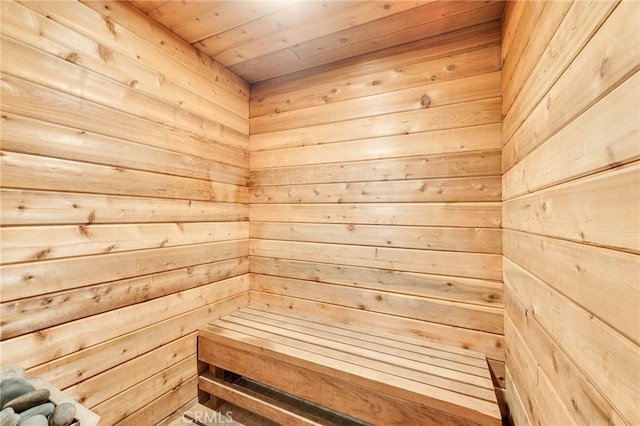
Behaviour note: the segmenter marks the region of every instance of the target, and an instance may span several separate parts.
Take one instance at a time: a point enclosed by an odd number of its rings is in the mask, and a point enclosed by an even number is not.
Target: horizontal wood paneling
[[[640,68],[635,54],[628,54],[638,50],[636,41],[638,34],[637,28],[627,24],[629,17],[640,13],[637,2],[630,1],[620,4],[592,37],[584,48],[562,75],[556,76],[557,80],[531,112],[528,119],[522,123],[512,135],[505,134],[505,146],[503,152],[503,169],[506,171],[554,134],[619,85]],[[594,28],[598,28],[599,20],[595,19],[590,23]],[[507,129],[511,120],[506,115],[504,125]],[[620,43],[610,43],[612,39],[620,40]],[[580,80],[585,84],[579,85],[575,82]],[[611,1],[602,4],[610,5]]]
[[[640,373],[640,366],[637,361],[640,353],[637,343],[627,338],[597,318],[588,310],[580,307],[521,268],[505,259],[505,284],[514,299],[521,301],[534,320],[550,334],[592,381],[595,385],[632,425],[639,421],[637,408],[640,398],[636,391]],[[514,348],[527,347],[526,343],[513,344]],[[615,384],[610,381],[610,376],[616,377]]]
[[[207,201],[198,201],[174,199],[148,198],[77,193],[71,201],[65,192],[57,192],[2,189],[0,193],[1,209],[3,216],[3,224],[8,225],[60,224],[81,225],[116,223],[147,223],[170,222],[174,223],[211,221],[218,222],[247,220],[249,213],[248,205],[233,203],[214,203]]]
[[[252,136],[250,161],[252,176],[266,168],[270,169],[270,173],[278,173],[278,168],[289,166],[300,166],[320,164],[324,167],[345,168],[345,165],[335,163],[375,160],[383,167],[392,159],[408,162],[414,161],[414,156],[431,156],[474,152],[470,155],[479,155],[478,151],[484,151],[482,155],[491,150],[500,150],[500,124],[490,125],[440,131],[411,133],[387,137],[376,137],[369,139],[359,139],[360,134],[342,133],[331,135],[321,135],[318,139],[314,139],[314,133],[302,134],[289,138],[284,135],[276,138],[261,138],[261,135]],[[400,177],[406,175],[396,160],[390,165]],[[352,141],[332,143],[331,138],[352,138]],[[347,170],[354,166],[350,164]],[[363,174],[364,180],[368,174]],[[270,145],[273,149],[267,150]],[[324,145],[331,143],[330,147]]]
[[[498,27],[486,27],[480,38],[453,38],[432,48],[401,53],[395,50],[337,64],[333,67],[275,82],[262,82],[253,87],[250,116],[250,263],[253,302],[324,314],[344,320],[374,325],[388,331],[420,336],[458,346],[483,350],[491,360],[497,386],[504,386],[504,374],[501,222],[500,109],[499,51],[496,41],[487,43]]]
[[[492,333],[502,333],[503,327],[502,311],[501,307],[470,306],[455,302],[422,298],[412,295],[395,294],[386,292],[323,283],[319,285],[318,282],[270,276],[256,277],[256,284],[253,289],[259,291],[276,294],[286,294],[291,297],[312,300],[333,305],[341,304],[345,306],[369,311],[402,316],[413,319],[472,329]]]
[[[156,423],[197,396],[196,330],[206,322],[249,303],[248,84],[149,20],[132,6],[113,2],[2,2],[2,116],[1,263],[0,314],[2,318],[0,350],[2,366],[23,365],[30,376],[41,376],[102,416],[102,423],[133,422]]]
[[[90,225],[72,226],[41,226],[36,229],[32,227],[7,227],[0,230],[0,238],[4,241],[0,251],[4,264],[12,263],[90,255],[145,249],[217,242],[228,240],[248,239],[249,224],[245,222],[222,222],[213,224],[208,222],[184,223],[147,224]]]
[[[310,223],[251,222],[250,227],[250,238],[269,240],[306,241],[311,238],[319,243],[354,244],[382,247],[423,249],[497,254],[501,254],[502,235],[500,229],[490,228],[468,228],[400,226],[356,225],[352,224],[344,225],[338,224],[334,225]]]
[[[243,185],[248,184],[248,169],[192,155],[187,155],[151,145],[146,145],[79,129],[55,124],[9,113],[4,111],[2,116],[3,148],[8,151],[25,154],[39,155],[94,164],[115,166],[120,168],[200,179],[210,179],[216,182]],[[44,146],[39,142],[47,137],[56,137],[56,146]],[[167,169],[163,164],[172,164],[173,168]]]
[[[360,182],[333,184],[274,186],[250,190],[251,200],[258,203],[334,203],[417,202],[481,202],[500,201],[501,189],[501,180],[498,176],[486,177],[414,180],[410,181]]]
[[[497,307],[502,305],[502,283],[483,280],[416,273],[394,270],[317,263],[294,260],[252,256],[250,260],[252,273],[288,278],[293,278],[332,284],[337,284],[359,288],[381,290],[393,290],[394,293],[421,296],[449,301],[455,301]]]
[[[33,330],[40,330],[74,320],[80,311],[85,315],[93,315],[131,305],[222,280],[234,276],[248,273],[249,269],[247,258],[239,258],[183,268],[139,277],[120,280],[49,294],[17,300],[0,305],[0,310],[3,320],[2,337],[7,338],[17,336]]]
[[[284,111],[277,106],[273,113],[264,115],[253,115],[251,119],[251,134],[257,134],[296,128],[302,128],[339,121],[343,121],[413,110],[429,106],[429,108],[479,100],[499,96],[500,92],[500,73],[487,71],[486,73],[432,84],[427,86],[421,85],[414,87],[393,89],[387,86],[377,94],[363,95],[350,99],[341,100],[337,102],[327,102],[323,105],[300,106],[287,103],[288,109]]]
[[[542,328],[538,320],[534,318],[530,310],[524,307],[512,296],[511,292],[506,292],[508,298],[505,302],[505,332],[507,336],[515,335],[519,343],[507,347],[507,359],[511,359],[513,352],[521,348],[526,351],[530,351],[531,357],[527,359],[521,359],[516,362],[537,366],[538,374],[546,375],[557,390],[556,394],[563,402],[563,410],[568,410],[569,416],[579,424],[591,423],[596,424],[613,424],[618,425],[627,424],[612,406],[608,399],[594,388],[588,378],[577,366],[572,358],[560,348],[547,332]],[[522,392],[526,393],[535,388],[535,382],[519,380],[518,388],[523,388]],[[537,345],[528,345],[526,341],[535,341]],[[507,382],[507,389],[513,384],[512,380]],[[516,409],[518,404],[513,405]]]
[[[229,69],[243,76],[249,81],[260,81],[290,73],[328,64],[337,61],[404,44],[408,42],[436,36],[451,31],[459,30],[496,20],[502,12],[503,6],[502,2],[475,3],[457,2],[456,6],[451,7],[452,13],[447,17],[433,10],[443,6],[431,2],[419,7],[419,14],[408,11],[404,14],[398,14],[385,21],[384,25],[393,28],[392,32],[372,38],[380,22],[373,21],[363,25],[351,27],[340,34],[340,38],[332,34],[295,45],[288,49],[278,51],[264,58],[260,57],[230,66]]]
[[[352,182],[389,181],[403,180],[409,178],[420,179],[461,177],[470,176],[493,176],[500,173],[500,151],[475,152],[477,151],[426,155],[412,155],[407,148],[407,157],[360,161],[330,162],[323,164],[278,167],[274,169],[251,170],[251,181],[253,186],[258,186],[262,188],[270,186],[294,184],[301,185],[313,183],[331,183],[337,181],[344,183]],[[420,149],[417,137],[415,141],[406,140],[407,145],[413,144],[416,150]],[[332,148],[348,155],[348,151],[334,145]],[[382,156],[382,141],[380,141],[379,155]],[[302,160],[306,162],[314,161],[313,157]],[[393,155],[402,155],[399,151]],[[427,148],[434,150],[434,146]],[[282,161],[279,157],[276,161]],[[249,191],[255,191],[254,187]]]
[[[506,4],[503,80],[503,171],[503,242],[506,315],[505,319],[507,398],[515,424],[638,424],[640,336],[637,314],[640,310],[639,228],[640,196],[638,192],[638,133],[640,106],[638,90],[640,59],[639,32],[634,17],[640,12],[637,1],[516,3]],[[526,29],[531,26],[534,18],[538,35],[532,39]]]

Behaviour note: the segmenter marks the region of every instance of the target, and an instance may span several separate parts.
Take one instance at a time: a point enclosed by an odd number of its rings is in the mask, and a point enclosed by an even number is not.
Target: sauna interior
[[[100,425],[168,424],[199,398],[198,377],[206,368],[197,355],[197,331],[218,318],[250,305],[377,329],[385,333],[484,353],[505,422],[515,425],[640,425],[640,24],[640,2],[636,1],[163,1],[1,1],[1,220],[0,367],[23,366],[28,376],[41,377],[101,417]]]

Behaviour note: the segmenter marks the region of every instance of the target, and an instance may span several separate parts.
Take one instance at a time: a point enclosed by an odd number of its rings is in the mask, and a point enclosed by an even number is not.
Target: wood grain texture
[[[638,29],[633,16],[638,13],[638,2],[574,2],[506,4],[503,79],[503,240],[505,292],[506,392],[514,424],[637,424],[639,338],[637,313],[640,308],[640,287],[637,219],[640,206],[638,195],[638,73],[640,50],[637,43]],[[528,36],[535,15],[537,37]],[[629,46],[620,46],[633,39]]]
[[[101,416],[103,424],[156,424],[197,396],[196,330],[211,319],[249,303],[248,84],[157,25],[129,5],[112,2],[5,2],[1,3],[2,80],[2,178],[0,296],[0,357],[2,366],[23,365],[31,376],[41,376]]]
[[[418,1],[410,2],[332,2],[325,3],[252,1],[236,4],[221,2],[202,4],[187,2],[180,4],[164,2],[154,5],[144,2],[130,2],[153,20],[167,28],[213,59],[252,83],[274,79],[290,73],[321,66],[384,49],[402,48],[408,43],[449,34],[454,31],[463,32],[485,24],[498,22],[504,6],[502,2],[493,1],[468,3],[463,1],[449,2]],[[94,7],[99,10],[100,4]]]
[[[256,302],[279,303],[337,312],[362,311],[361,320],[379,318],[378,327],[395,331],[408,322],[431,332],[420,335],[437,340],[444,338],[448,343],[465,347],[473,339],[496,362],[494,376],[504,376],[500,344],[492,346],[502,335],[501,179],[502,169],[497,163],[500,147],[500,76],[497,44],[484,44],[495,35],[495,28],[488,27],[475,38],[456,35],[435,47],[403,52],[393,49],[364,57],[361,62],[347,61],[332,68],[256,84],[250,107],[250,197],[252,296]],[[484,9],[481,4],[456,5],[465,8]],[[453,328],[470,333],[453,333]]]

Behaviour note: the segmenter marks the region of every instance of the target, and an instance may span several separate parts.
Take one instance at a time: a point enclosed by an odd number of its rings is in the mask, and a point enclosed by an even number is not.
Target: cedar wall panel
[[[441,342],[482,351],[490,358],[498,387],[504,383],[501,222],[500,107],[500,26],[498,22],[346,61],[327,68],[252,85],[250,109],[250,170],[251,300],[362,323],[400,333],[422,336]]]
[[[640,320],[640,144],[640,57],[638,20],[640,5],[638,1],[577,2],[508,2],[505,12],[503,51],[503,199],[506,363],[507,367],[507,397],[514,422],[518,424],[640,424]]]
[[[102,416],[104,423],[154,424],[197,396],[196,329],[211,319],[247,303],[249,287],[248,160],[248,85],[171,35],[125,4],[113,2],[2,2],[2,190],[2,283],[0,289],[2,328],[0,347],[2,366],[23,365],[30,375],[42,376]]]

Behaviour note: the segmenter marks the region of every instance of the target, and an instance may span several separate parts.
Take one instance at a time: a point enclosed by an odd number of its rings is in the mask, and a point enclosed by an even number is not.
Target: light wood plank
[[[186,336],[151,351],[110,369],[104,372],[65,389],[64,393],[90,407],[94,407],[156,374],[161,374],[164,370],[168,370],[174,364],[196,355],[197,349],[197,332],[195,331]]]
[[[0,304],[0,313],[3,323],[1,335],[3,340],[29,333],[35,330],[40,330],[135,304],[176,293],[240,275],[246,274],[250,271],[248,258],[239,258],[194,266],[128,279],[114,281],[52,294],[47,294]]]
[[[294,426],[330,426],[328,422],[308,418],[303,412],[298,413],[296,409],[285,405],[275,400],[269,399],[259,394],[223,381],[209,375],[203,375],[199,377],[199,388],[210,394],[236,405],[251,411],[251,412],[279,423]]]
[[[517,63],[517,72],[512,70],[511,66],[507,65],[507,78],[515,80],[510,82],[516,90],[507,90],[504,97],[505,117],[503,130],[505,143],[511,138],[517,129],[541,99],[570,65],[574,59],[580,60],[578,54],[583,55],[582,50],[617,5],[617,1],[602,2],[593,1],[589,2],[560,3],[555,7],[545,5],[543,24],[548,30],[540,34],[555,34],[550,40],[548,36],[541,38],[536,38],[529,44],[541,46],[545,50],[540,54],[539,59],[535,56],[522,64],[522,69]],[[530,31],[523,33],[524,40],[529,38]],[[542,48],[536,46],[538,52]]]
[[[130,329],[120,330],[121,334],[108,332],[103,339],[95,344],[88,343],[80,344],[82,348],[73,353],[33,367],[26,370],[30,376],[42,376],[59,388],[64,389],[119,365],[185,336],[210,322],[219,316],[235,311],[248,303],[248,292],[244,291],[228,298],[212,299],[210,303],[191,310],[187,309],[146,324],[135,324]],[[103,314],[102,318],[117,317],[121,312]],[[143,316],[152,311],[146,311],[143,305],[137,305],[136,310],[142,308]],[[117,324],[117,318],[108,321]],[[71,326],[78,328],[80,321]]]
[[[586,310],[522,268],[509,261],[505,261],[505,282],[514,294],[525,306],[533,316],[588,375],[602,394],[606,395],[613,405],[631,425],[640,421],[637,409],[640,397],[637,392],[637,384],[640,379],[640,366],[637,361],[640,354],[640,348],[637,343],[628,339]],[[635,298],[636,306],[639,299]]]
[[[467,51],[448,56],[432,58],[424,57],[423,49],[416,51],[413,58],[407,58],[402,61],[395,61],[389,69],[374,70],[362,76],[353,76],[354,72],[346,72],[348,78],[338,75],[332,76],[326,80],[322,75],[308,82],[303,78],[292,79],[287,87],[280,87],[278,92],[262,93],[258,90],[253,91],[250,106],[251,118],[274,113],[277,109],[281,112],[338,102],[420,86],[429,89],[432,85],[480,74],[495,72],[499,69],[499,46],[491,46],[478,49],[471,48]],[[299,87],[292,86],[294,82],[299,82]],[[387,61],[385,57],[380,61]]]
[[[509,402],[509,418],[512,423],[517,425],[524,424],[535,424],[529,417],[526,411],[524,401],[520,395],[515,385],[511,375],[507,368],[507,381],[508,385],[506,390],[507,394],[507,399]]]
[[[110,49],[101,44],[100,40],[88,38],[14,2],[4,2],[1,6],[3,13],[3,25],[0,32],[14,39],[38,49],[41,56],[47,59],[45,52],[83,68],[92,71],[132,89],[132,91],[145,93],[172,106],[213,121],[220,121],[221,116],[229,120],[229,124],[242,122],[242,128],[249,128],[246,116],[230,110],[219,102],[212,102],[192,87],[184,87],[176,83],[173,79],[157,70],[149,68],[142,63],[140,58],[129,57],[114,49]]]
[[[370,204],[287,204],[281,205],[259,204],[251,204],[251,220],[258,222],[286,222],[359,224],[429,226],[460,227],[476,227],[497,228],[501,225],[500,203],[416,203],[386,204],[382,203]],[[287,217],[281,215],[286,209]]]
[[[245,118],[248,114],[248,84],[240,77],[188,44],[180,38],[166,31],[164,27],[156,25],[145,16],[124,2],[112,4],[106,1],[86,1],[82,3],[85,9],[91,8],[97,13],[91,16],[91,21],[73,19],[73,16],[67,13],[59,18],[66,24],[81,33],[91,35],[97,32],[90,27],[91,22],[103,22],[97,29],[106,41],[117,50],[129,52],[139,49],[143,52],[151,46],[161,52],[149,59],[151,69],[162,70],[176,78],[180,78],[185,86],[203,88],[203,94],[215,100],[238,113]],[[106,25],[108,32],[102,32],[106,22],[113,22],[117,37],[111,34],[111,26]],[[176,66],[182,70],[183,75],[170,73]],[[83,15],[89,15],[84,10]]]
[[[73,194],[54,192],[0,189],[0,206],[4,225],[54,225],[63,224],[88,226],[92,224],[121,223],[197,222],[208,221],[237,221],[248,220],[249,209],[247,204],[222,203],[154,198],[122,197],[99,194]]]
[[[488,4],[469,4],[462,6],[472,10],[450,16],[426,15],[429,24],[425,27],[424,22],[414,22],[421,17],[409,11],[404,14],[397,14],[384,21],[387,28],[389,24],[396,26],[397,30],[379,37],[371,38],[371,31],[375,32],[380,23],[374,22],[352,28],[341,33],[340,37],[331,36],[321,37],[288,49],[281,50],[273,54],[245,61],[229,67],[229,69],[244,76],[248,81],[253,82],[284,75],[289,73],[355,57],[406,43],[440,35],[446,32],[465,29],[471,26],[491,22],[499,19],[502,12],[503,3],[493,2]]]
[[[502,18],[501,39],[501,59],[503,64],[511,49],[511,45],[515,40],[515,35],[519,26],[518,25],[524,11],[525,2],[509,2],[505,4]]]
[[[206,139],[227,141],[230,146],[242,147],[248,133],[249,124],[247,119],[225,109],[213,107],[217,117],[213,120],[204,118],[201,114],[194,114],[175,106],[164,100],[159,100],[144,94],[127,84],[119,83],[76,65],[71,61],[47,54],[22,42],[2,36],[3,56],[6,60],[2,62],[2,71],[7,74],[84,99],[140,117],[192,133]],[[40,65],[36,68],[31,65],[36,62]],[[51,79],[50,75],[57,75],[57,79]]]
[[[614,11],[581,52],[536,106],[526,120],[505,144],[502,169],[506,171],[567,124],[572,119],[586,110],[610,92],[640,68],[640,48],[634,41],[640,38],[640,30],[637,26],[627,24],[628,17],[640,14],[640,3],[632,1],[622,2]],[[620,43],[610,43],[611,38],[620,39]]]
[[[530,342],[525,344],[532,353],[538,368],[553,379],[553,384],[562,403],[570,412],[570,416],[580,423],[623,425],[627,423],[613,407],[606,397],[598,391],[576,363],[541,326],[538,320],[529,316],[525,308],[510,289],[507,289],[507,308],[505,312],[506,324],[505,338],[509,341],[514,327],[525,342]],[[518,348],[517,343],[507,343],[507,348]],[[507,381],[507,388],[511,387],[511,383]]]
[[[269,349],[262,348],[261,355],[253,355],[256,344],[242,335],[218,328],[207,329],[200,332],[204,339],[200,346],[203,353],[201,358],[227,369],[238,368],[257,380],[267,384],[275,384],[273,377],[267,371],[279,372],[282,378],[277,385],[287,391],[292,391],[289,380],[281,373],[285,371],[309,370],[306,376],[315,381],[315,377],[322,377],[322,381],[340,383],[345,379],[354,384],[359,384],[367,388],[363,397],[370,396],[366,399],[372,399],[383,393],[408,400],[429,411],[427,407],[432,407],[455,415],[466,416],[477,416],[481,413],[487,420],[493,416],[495,412],[490,404],[476,400],[469,401],[468,397],[438,389],[436,396],[424,385],[395,376],[357,366],[324,356],[310,353],[304,350],[273,343]],[[332,404],[328,407],[368,420],[372,419],[371,414],[364,416],[364,412],[354,413],[357,407],[347,408],[344,403],[336,403],[339,399],[332,398]],[[298,381],[297,393],[308,399],[321,403],[325,400],[321,394],[309,395],[309,389],[299,388],[302,382]],[[270,368],[261,368],[254,364],[247,364],[257,358],[276,365]],[[238,359],[237,351],[247,355],[248,360]],[[357,399],[348,397],[345,402],[355,404]],[[214,356],[209,355],[214,347],[217,348]],[[464,408],[457,404],[465,404]],[[381,393],[370,392],[375,390]]]
[[[263,141],[276,139],[281,147],[293,144],[297,146],[304,145],[323,144],[348,140],[373,138],[451,129],[500,123],[499,98],[491,99],[404,112],[368,118],[364,118],[308,127],[303,129],[295,129],[269,133],[264,137],[251,133],[250,142],[254,151],[253,143],[257,143],[258,150]]]
[[[362,310],[382,313],[477,330],[493,333],[503,333],[502,309],[473,305],[455,302],[395,294],[388,292],[360,289],[344,286],[340,286],[280,277],[274,277],[252,274],[252,289],[263,292],[284,295],[288,297],[307,299],[329,304],[345,306]]]
[[[527,80],[546,49],[550,47],[550,42],[561,24],[573,2],[524,2],[522,14],[519,18],[519,24],[514,35],[513,50],[509,51],[502,68],[504,94],[503,99],[503,112],[506,116],[523,86],[531,84]],[[530,37],[534,30],[538,36],[534,38]],[[581,26],[585,22],[573,23]],[[568,52],[569,49],[563,49],[563,53]],[[521,99],[521,103],[529,100]],[[570,50],[574,48],[571,44]]]
[[[568,239],[574,241],[640,253],[640,177],[640,164],[636,162],[626,167],[605,172],[557,186],[509,201],[503,204],[504,226],[510,229]]]
[[[248,191],[246,187],[189,178],[146,172],[116,167],[91,164],[2,151],[0,155],[3,185],[6,188],[28,190],[38,190],[109,195],[168,198],[207,201],[239,203],[248,203]]]
[[[237,40],[245,49],[232,51],[231,57],[239,56],[242,58],[256,53],[249,53],[252,44],[259,44],[260,40],[268,38],[269,32],[277,30],[283,35],[269,39],[282,43],[278,38],[283,39],[289,38],[285,30],[297,24],[295,19],[299,18],[301,23],[307,23],[315,17],[319,19],[327,16],[321,13],[326,9],[338,13],[347,6],[337,4],[322,6],[312,4],[308,5],[302,5],[290,2],[275,2],[253,1],[237,5],[221,2],[198,16],[172,28],[172,31],[191,44],[203,41],[196,45],[205,53],[216,57],[217,61],[228,67],[230,61],[223,54],[226,50],[208,50],[209,38],[228,40]],[[228,34],[230,30],[242,28],[242,34],[249,38],[242,40],[237,39],[234,34]],[[279,24],[274,27],[271,22],[272,18]],[[268,31],[259,30],[267,25]],[[257,27],[258,31],[253,31]]]
[[[291,2],[270,2],[248,1],[240,5],[236,5],[223,2],[210,2],[204,3],[196,1],[196,2],[181,3],[175,2],[161,5],[149,13],[150,17],[167,27],[191,44],[206,37],[202,35],[214,31],[222,38],[220,34],[254,20],[262,19],[264,15],[268,15],[287,6]]]
[[[135,254],[126,252],[64,259],[51,260],[21,264],[6,265],[0,268],[3,280],[0,300],[4,302],[111,281],[167,271],[174,269],[234,258],[244,257],[248,254],[249,244],[247,240],[236,240],[234,241],[209,243],[198,245],[171,247],[136,251]],[[91,274],[86,274],[90,270]]]
[[[154,248],[245,239],[249,239],[249,224],[245,222],[225,222],[219,223],[198,222],[194,223],[146,224],[67,226],[7,227],[0,229],[1,242],[0,253],[3,264],[108,253]]]
[[[507,318],[505,324],[511,339],[512,345],[507,347],[507,359],[513,362],[518,367],[514,367],[515,384],[519,389],[523,389],[528,402],[529,417],[536,419],[541,424],[555,424],[580,425],[569,413],[567,408],[563,405],[555,390],[551,384],[546,372],[540,370],[536,361],[523,338]]]
[[[505,257],[547,283],[555,290],[571,299],[636,343],[640,341],[640,323],[629,312],[638,312],[640,301],[640,268],[638,268],[638,255],[566,241],[509,230],[505,230],[503,242]],[[606,294],[607,303],[603,303],[603,294]]]
[[[70,127],[78,126],[79,122],[83,123],[83,128],[94,133],[144,144],[199,157],[211,159],[240,167],[246,167],[248,160],[246,151],[211,140],[207,141],[169,127],[110,109],[82,99],[40,86],[3,74],[1,84],[3,103],[3,110],[43,121],[51,122]],[[132,133],[130,129],[137,129]]]
[[[324,4],[291,2],[282,4],[258,1],[256,5],[249,4],[244,7],[230,7],[229,12],[245,22],[233,25],[224,16],[214,16],[210,13],[200,18],[200,22],[194,22],[191,28],[185,28],[185,38],[192,42],[205,53],[211,55],[228,68],[245,60],[270,54],[305,41],[310,37],[316,38],[331,33],[346,20],[353,25],[369,16],[362,16],[364,12],[369,12],[373,7],[363,2],[333,2]],[[222,21],[215,25],[207,22]],[[253,15],[258,19],[247,19]],[[243,8],[247,11],[242,16]],[[374,6],[375,10],[382,9]],[[259,9],[265,9],[262,13]]]
[[[336,284],[387,291],[400,294],[408,294],[446,300],[490,306],[502,306],[502,284],[490,281],[455,277],[413,273],[369,268],[296,261],[279,258],[267,258],[252,256],[250,260],[252,273]]]
[[[101,416],[101,421],[109,424],[113,424],[124,419],[139,409],[143,407],[172,389],[193,378],[193,374],[197,360],[196,355],[193,355],[188,358],[141,382],[91,409]]]
[[[501,256],[486,254],[432,251],[404,249],[395,249],[384,247],[344,246],[346,245],[293,242],[270,240],[251,240],[251,255],[339,265],[365,267],[461,277],[494,280],[501,280]]]
[[[342,244],[350,244],[385,247],[472,252],[480,253],[501,254],[501,231],[497,229],[481,228],[457,228],[406,226],[348,225],[301,223],[254,222],[250,224],[250,238],[263,239]]]
[[[262,140],[258,135],[251,135],[250,170],[255,173],[261,169],[272,169],[277,167],[298,166],[355,161],[375,160],[425,155],[459,154],[487,150],[494,150],[500,148],[500,125],[489,125],[430,132],[365,139],[334,143],[326,138],[322,133],[318,134],[318,140],[313,134],[304,136],[302,141],[293,139],[287,141],[271,137]]]
[[[268,186],[320,183],[334,183],[390,181],[408,179],[424,179],[450,177],[475,176],[501,176],[501,160],[500,151],[475,151],[477,152],[441,154],[422,156],[411,156],[394,159],[386,159],[363,161],[330,163],[317,165],[309,165],[252,170],[250,174],[251,185],[256,188]],[[337,146],[331,149],[339,149]]]
[[[290,108],[286,110],[276,109],[275,113],[251,118],[250,123],[252,134],[257,134],[297,128],[303,128],[345,120],[351,120],[409,111],[422,110],[460,103],[476,101],[495,97],[500,95],[500,72],[493,72],[424,86],[369,95],[339,102],[327,102],[323,105],[312,106],[299,109]]]
[[[452,178],[379,182],[323,184],[279,186],[253,188],[249,189],[249,196],[255,203],[278,203],[282,204],[301,203],[374,203],[378,202],[391,203],[414,202],[492,202],[501,200],[501,177],[473,177],[471,178]]]
[[[247,169],[222,163],[208,159],[98,134],[74,127],[62,126],[6,112],[2,113],[2,148],[8,151],[112,166],[122,168],[180,176],[238,185],[247,185],[249,174]],[[50,142],[55,140],[55,144]]]
[[[197,386],[197,376],[195,376],[173,388],[158,398],[128,416],[117,424],[120,426],[134,426],[142,424],[155,424],[158,426],[187,426],[186,419],[182,417],[181,412],[177,411],[172,411],[174,407],[184,407],[191,406],[193,400],[197,398],[198,391]],[[180,416],[172,422],[166,420],[159,422],[157,419],[165,415],[176,415],[180,412]]]
[[[311,70],[298,72],[285,76],[253,83],[251,90],[251,99],[257,99],[263,96],[292,92],[301,88],[315,87],[322,82],[339,82],[346,76],[364,78],[370,75],[374,75],[382,70],[393,70],[397,67],[410,66],[438,58],[442,58],[501,44],[501,26],[496,21],[459,30],[450,32],[426,39],[404,44],[384,50],[383,54],[376,52],[341,61],[339,67],[333,64],[317,67]],[[392,75],[397,77],[397,73],[393,72]]]
[[[8,365],[22,365],[28,369],[89,347],[163,321],[167,319],[239,294],[249,290],[248,277],[242,276],[199,287],[142,303],[107,312],[57,326],[0,342],[0,349],[3,355],[3,361]],[[96,328],[101,333],[95,333]],[[56,386],[55,381],[50,382]]]
[[[504,199],[510,199],[523,194],[581,177],[589,174],[637,160],[640,156],[640,120],[637,120],[637,114],[640,109],[640,98],[634,95],[640,92],[640,73],[636,73],[604,98],[582,114],[504,174],[503,179]],[[546,167],[549,158],[564,158],[563,167]],[[580,141],[580,148],[577,149],[575,141]]]
[[[463,360],[463,362],[468,364],[482,367],[486,358],[484,354],[478,351],[467,348],[454,347],[449,345],[427,340],[422,336],[411,336],[386,332],[378,328],[373,328],[368,325],[361,323],[348,321],[343,318],[333,318],[329,316],[324,316],[320,317],[310,312],[295,311],[288,308],[271,307],[263,305],[258,305],[252,304],[246,308],[242,308],[252,311],[258,311],[262,315],[267,315],[274,312],[288,320],[298,319],[328,326],[335,330],[338,329],[346,329],[361,336],[365,336],[369,339],[376,338],[390,342],[395,347],[409,347],[414,351],[422,348],[426,348],[444,353],[451,359]]]

